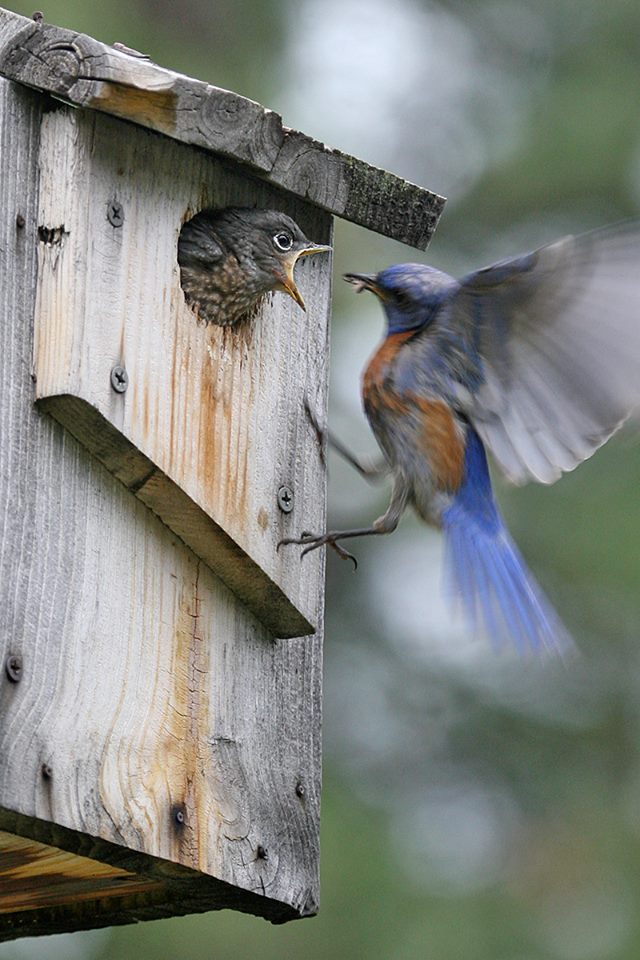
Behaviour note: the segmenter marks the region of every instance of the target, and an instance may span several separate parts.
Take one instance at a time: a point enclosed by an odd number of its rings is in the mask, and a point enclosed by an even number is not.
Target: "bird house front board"
[[[296,278],[307,303],[306,313],[278,292],[268,297],[255,316],[232,328],[204,324],[185,301],[177,259],[178,234],[184,222],[204,207],[251,206],[275,207],[289,212],[318,243],[330,242],[330,216],[234,172],[203,152],[95,112],[76,111],[62,105],[45,116],[40,142],[39,254],[34,363],[37,399],[208,564],[277,637],[292,637],[313,632],[321,558],[309,557],[303,569],[275,549],[280,538],[323,528],[325,504],[321,442],[308,411],[325,409],[329,302],[328,263],[306,257],[296,265]]]

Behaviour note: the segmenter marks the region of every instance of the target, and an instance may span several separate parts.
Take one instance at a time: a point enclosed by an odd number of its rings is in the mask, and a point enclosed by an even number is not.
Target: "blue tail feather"
[[[518,549],[506,530],[493,499],[485,452],[480,439],[473,429],[469,427],[465,455],[465,475],[463,483],[452,504],[444,511],[442,520],[446,541],[448,574],[454,593],[461,599],[466,616],[476,629],[484,628],[496,645],[500,646],[509,637],[521,651],[546,649],[565,650],[573,645],[569,634],[530,573]]]

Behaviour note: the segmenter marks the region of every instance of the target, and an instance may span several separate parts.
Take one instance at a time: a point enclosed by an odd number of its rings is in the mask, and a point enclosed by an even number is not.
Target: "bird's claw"
[[[300,560],[309,553],[318,548],[325,545],[331,547],[338,555],[342,560],[351,560],[354,565],[354,569],[357,569],[358,563],[356,557],[349,552],[339,544],[339,536],[332,533],[320,534],[316,535],[308,531],[303,531],[299,538],[288,538],[280,540],[277,546],[277,550],[284,545],[299,545],[304,547],[300,555]]]

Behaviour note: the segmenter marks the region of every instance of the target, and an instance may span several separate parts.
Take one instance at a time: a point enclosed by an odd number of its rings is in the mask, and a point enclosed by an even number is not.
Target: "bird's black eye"
[[[280,231],[273,236],[273,242],[277,249],[284,252],[291,250],[293,243],[293,238],[290,233],[284,231]]]
[[[401,308],[408,308],[412,305],[412,301],[410,296],[406,293],[402,291],[394,291],[394,299],[397,305]]]

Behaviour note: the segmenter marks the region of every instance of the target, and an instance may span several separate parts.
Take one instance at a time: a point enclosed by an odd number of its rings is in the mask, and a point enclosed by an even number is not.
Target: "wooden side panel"
[[[238,893],[234,906],[278,918],[287,904],[294,915],[313,912],[317,903],[320,748],[321,630],[312,638],[281,642],[274,637],[182,542],[54,420],[33,408],[32,335],[39,224],[36,190],[40,100],[34,93],[0,80],[0,435],[0,828],[50,842],[41,824],[111,843],[113,849],[164,859],[226,882]],[[119,322],[124,356],[139,330],[126,322],[136,306],[133,300],[124,305],[105,304],[105,322]],[[105,297],[112,279],[119,279],[127,267],[115,256],[85,289],[86,302]],[[187,890],[173,912],[219,906],[211,891],[191,902]],[[22,657],[21,681],[12,684],[2,666],[8,654]],[[296,423],[288,429],[282,465],[295,464]],[[134,374],[127,401],[143,410],[145,392]],[[319,567],[313,618],[322,626],[322,588]],[[85,212],[96,232],[104,228],[98,215]],[[123,189],[124,203],[135,210],[135,196]],[[62,830],[61,848],[73,835]],[[95,148],[116,149],[95,139]],[[91,926],[90,911],[81,923]],[[107,374],[112,355],[104,358]]]
[[[326,406],[330,264],[328,255],[300,259],[295,272],[307,304],[307,314],[282,293],[272,294],[253,321],[231,329],[201,324],[184,301],[177,262],[177,241],[182,222],[204,206],[255,205],[286,209],[318,243],[330,239],[331,223],[325,214],[222,167],[205,153],[97,113],[60,108],[44,118],[40,159],[39,268],[35,339],[37,397],[157,514],[232,588],[277,637],[312,633],[324,563],[319,555],[309,556],[302,569],[295,553],[275,550],[281,537],[324,527],[325,470],[316,433],[305,410],[305,397],[320,411]],[[126,393],[113,392],[109,373],[116,363],[125,367],[130,380]],[[278,508],[277,491],[284,483],[294,491],[293,512],[286,514]],[[107,216],[111,202],[119,204],[123,223],[115,227]]]

